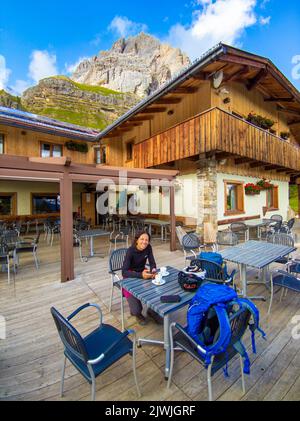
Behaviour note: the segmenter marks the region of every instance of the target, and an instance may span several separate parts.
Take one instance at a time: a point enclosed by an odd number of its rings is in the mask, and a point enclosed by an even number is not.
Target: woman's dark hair
[[[147,231],[143,230],[145,231],[141,231],[137,232],[133,240],[132,246],[135,247],[136,247],[136,244],[140,237],[145,234],[149,237],[149,243],[151,242],[151,238],[150,234]]]

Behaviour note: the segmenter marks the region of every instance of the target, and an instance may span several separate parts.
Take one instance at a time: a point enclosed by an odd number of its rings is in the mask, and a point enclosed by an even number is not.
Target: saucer
[[[163,280],[160,282],[155,281],[157,280],[153,280],[152,283],[156,286],[161,286],[165,284],[166,282],[167,281]]]

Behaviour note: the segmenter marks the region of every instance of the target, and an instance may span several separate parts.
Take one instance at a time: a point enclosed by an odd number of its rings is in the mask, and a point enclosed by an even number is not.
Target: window
[[[50,157],[59,157],[63,156],[63,149],[62,145],[54,144],[42,143],[41,146],[41,157],[45,158]]]
[[[40,214],[44,214],[59,213],[60,211],[60,196],[57,194],[32,194],[32,214],[35,215]]]
[[[102,146],[101,148],[95,148],[95,163],[98,164],[106,164],[107,160],[106,150],[106,146]]]
[[[1,216],[5,216],[16,215],[16,193],[0,193],[0,214]]]
[[[271,189],[267,190],[267,203],[266,205],[267,209],[274,210],[280,209],[279,208],[279,203],[278,190],[278,186],[275,186]]]
[[[126,153],[127,161],[132,161],[133,159],[133,147],[134,143],[132,142],[130,142],[126,144]]]
[[[228,181],[224,181],[225,187],[225,216],[227,215],[231,215],[240,214],[244,213],[244,187],[242,182]]]
[[[0,134],[0,154],[4,154],[4,135],[2,134]]]

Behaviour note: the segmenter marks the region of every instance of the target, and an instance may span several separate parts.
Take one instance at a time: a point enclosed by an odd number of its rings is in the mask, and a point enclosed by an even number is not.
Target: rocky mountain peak
[[[97,86],[101,86],[118,91],[133,93],[141,97],[143,97],[150,94],[171,78],[183,68],[190,64],[189,58],[179,49],[174,48],[167,44],[163,44],[156,38],[142,32],[138,35],[127,39],[121,38],[115,42],[110,50],[106,51],[102,51],[96,56],[81,63],[77,68],[71,78],[76,82]]]

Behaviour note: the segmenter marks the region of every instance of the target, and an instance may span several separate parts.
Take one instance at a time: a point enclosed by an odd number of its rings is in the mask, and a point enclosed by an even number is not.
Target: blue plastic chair
[[[269,309],[268,313],[270,316],[273,301],[274,293],[274,287],[276,286],[281,287],[278,289],[282,288],[282,292],[280,300],[281,302],[284,295],[285,291],[291,290],[300,293],[300,279],[299,279],[291,273],[290,273],[283,271],[278,270],[273,273],[271,279],[271,295]],[[299,268],[291,268],[296,271],[296,269],[298,270]]]
[[[102,323],[102,313],[100,307],[94,304],[86,304],[79,308],[66,319],[54,308],[51,308],[51,313],[54,319],[59,334],[65,348],[62,372],[60,395],[63,397],[66,362],[67,358],[71,363],[83,376],[92,386],[92,400],[95,400],[96,386],[95,378],[124,356],[128,354],[132,355],[133,361],[133,370],[138,396],[141,396],[136,374],[136,340],[135,331],[129,330],[123,333],[111,326]],[[82,311],[93,306],[98,310],[100,317],[100,323],[98,328],[84,338],[79,333],[69,322]],[[128,335],[133,335],[133,342],[128,337]]]

